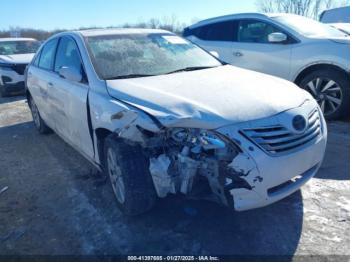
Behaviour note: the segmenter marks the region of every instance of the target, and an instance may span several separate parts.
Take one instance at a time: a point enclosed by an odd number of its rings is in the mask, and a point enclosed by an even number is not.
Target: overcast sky
[[[40,29],[61,29],[59,28],[71,29],[80,27],[99,26],[112,26],[121,25],[125,23],[134,23],[146,21],[151,18],[161,18],[165,16],[169,17],[175,15],[179,22],[183,22],[187,24],[192,22],[193,18],[202,19],[222,15],[241,12],[252,12],[256,11],[255,0],[149,0],[62,0],[1,0],[0,29],[7,29],[11,26],[28,27]]]

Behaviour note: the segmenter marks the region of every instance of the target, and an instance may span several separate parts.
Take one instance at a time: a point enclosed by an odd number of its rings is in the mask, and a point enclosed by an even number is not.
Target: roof
[[[242,19],[257,18],[261,18],[263,19],[276,17],[281,16],[285,16],[296,17],[300,15],[281,13],[240,13],[238,14],[233,14],[222,16],[212,18],[200,21],[195,24],[190,26],[189,28],[200,26],[217,22],[221,22],[233,19]]]
[[[228,15],[211,18],[200,21],[195,24],[190,26],[190,28],[200,26],[211,23],[216,22],[226,21],[231,19],[250,18],[267,18],[267,15],[260,13],[239,13],[237,14],[230,14]]]
[[[37,41],[36,39],[30,38],[0,38],[0,42],[11,41]]]
[[[128,34],[143,34],[162,33],[170,33],[169,31],[158,29],[149,29],[131,28],[119,28],[115,29],[101,29],[85,30],[75,31],[86,37],[92,36],[109,35]]]

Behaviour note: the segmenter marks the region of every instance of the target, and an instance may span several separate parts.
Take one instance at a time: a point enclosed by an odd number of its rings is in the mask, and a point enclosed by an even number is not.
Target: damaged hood
[[[29,64],[34,56],[36,54],[32,53],[30,54],[24,54],[6,55],[0,55],[0,63],[18,64]]]
[[[209,69],[148,77],[107,81],[107,88],[110,95],[115,98],[133,105],[154,116],[166,127],[188,127],[214,129],[227,125],[271,116],[286,110],[300,106],[306,99],[312,99],[311,95],[286,80],[227,65]]]

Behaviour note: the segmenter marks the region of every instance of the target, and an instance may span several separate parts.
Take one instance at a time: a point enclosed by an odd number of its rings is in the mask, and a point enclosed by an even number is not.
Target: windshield
[[[170,34],[126,34],[124,35],[110,35],[86,37],[87,45],[96,71],[101,79],[105,80],[125,77],[125,76],[136,77],[157,75],[171,73],[181,70],[197,70],[210,67],[216,67],[222,65],[219,61],[195,45],[180,37]]]
[[[41,44],[37,41],[0,41],[0,55],[9,55],[24,54],[35,53]]]
[[[334,38],[347,36],[337,29],[330,26],[311,19],[299,16],[278,16],[276,17],[272,17],[272,19],[277,21],[299,33],[307,37],[325,37]]]

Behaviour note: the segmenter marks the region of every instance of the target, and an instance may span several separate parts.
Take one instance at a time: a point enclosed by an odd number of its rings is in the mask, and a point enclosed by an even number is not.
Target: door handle
[[[242,57],[243,55],[244,54],[238,51],[236,51],[235,53],[234,51],[234,56],[238,57]]]
[[[47,85],[48,88],[52,88],[54,86],[53,83],[49,82]]]

